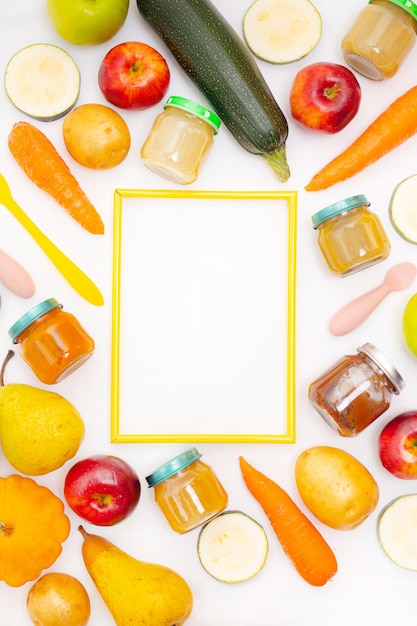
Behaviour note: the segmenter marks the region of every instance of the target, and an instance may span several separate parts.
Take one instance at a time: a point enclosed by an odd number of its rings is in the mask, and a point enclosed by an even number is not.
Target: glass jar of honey
[[[371,0],[369,4],[363,9],[342,41],[342,52],[346,63],[358,72],[368,78],[379,81],[390,77],[394,75],[415,44],[417,29],[417,3],[413,0]]]
[[[146,477],[149,487],[154,487],[154,499],[161,509],[173,530],[179,533],[184,533],[204,523],[219,513],[227,506],[228,497],[226,492],[211,468],[200,460],[201,455],[196,448],[192,448],[173,458]]]
[[[345,276],[366,268],[387,258],[392,247],[379,217],[368,209],[370,204],[364,195],[353,196],[330,205],[319,211],[312,216],[313,227],[318,231],[318,244],[330,269],[341,276]]]
[[[200,169],[213,143],[213,138],[220,128],[221,122],[216,114],[200,104],[188,99],[172,95],[167,101],[162,112],[155,119],[148,136],[141,149],[141,157],[146,166],[156,173],[174,182],[182,184],[190,184],[197,179]]]
[[[308,395],[310,402],[325,421],[342,436],[348,437],[356,435],[361,432],[390,407],[392,396],[398,395],[405,385],[403,378],[390,361],[373,344],[367,343],[357,349],[357,354],[344,356],[329,369],[318,379],[310,385]]]
[[[54,298],[50,298],[33,307],[15,322],[8,332],[14,343],[20,345],[20,354],[33,371],[39,380],[47,384],[54,384],[62,380],[83,364],[92,354],[94,350],[94,341],[82,327],[76,317],[69,313],[62,310],[62,305]]]

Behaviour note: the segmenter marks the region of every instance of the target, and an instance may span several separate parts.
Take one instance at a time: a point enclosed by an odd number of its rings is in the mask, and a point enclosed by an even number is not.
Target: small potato
[[[305,450],[299,456],[295,465],[295,476],[297,488],[304,503],[321,522],[335,529],[342,530],[352,529],[360,525],[376,508],[379,497],[379,488],[373,477],[364,465],[350,454],[338,448],[327,446],[316,446]]]
[[[80,164],[91,169],[108,169],[119,165],[125,158],[129,151],[131,143],[130,133],[126,123],[119,113],[107,106],[100,104],[84,104],[75,108],[65,117],[62,128],[64,143],[71,157]]]

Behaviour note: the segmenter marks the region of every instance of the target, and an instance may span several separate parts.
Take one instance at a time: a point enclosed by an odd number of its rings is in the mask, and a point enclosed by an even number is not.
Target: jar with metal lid
[[[62,310],[63,306],[54,298],[50,298],[33,307],[13,324],[8,331],[13,343],[20,344],[20,354],[33,371],[39,380],[47,384],[54,384],[62,380],[83,364],[92,354],[94,350],[94,341],[82,327],[75,316]]]
[[[227,506],[228,497],[226,492],[211,468],[200,460],[201,455],[196,448],[192,448],[173,458],[146,477],[149,487],[154,487],[154,499],[161,509],[173,530],[179,533],[184,533],[204,523],[219,513]]]
[[[200,104],[186,98],[175,96],[171,96],[164,105],[164,111],[157,116],[151,128],[150,132],[141,149],[141,157],[148,168],[171,181],[182,184],[189,184],[195,181],[213,143],[213,138],[220,128],[221,122],[216,114]]]
[[[391,249],[391,245],[379,217],[368,209],[370,204],[364,195],[353,196],[330,205],[319,211],[312,216],[313,227],[318,231],[318,244],[330,269],[341,276],[345,276],[366,268],[387,258]]]
[[[394,75],[415,44],[417,29],[417,3],[413,0],[371,0],[369,4],[363,9],[342,41],[342,51],[345,61],[356,71],[368,78],[379,81],[390,77]]]
[[[390,361],[373,344],[367,343],[357,349],[357,354],[344,356],[330,368],[318,379],[310,385],[308,395],[310,402],[325,421],[342,436],[348,437],[356,435],[361,432],[390,407],[392,396],[398,395],[405,385],[403,378]]]

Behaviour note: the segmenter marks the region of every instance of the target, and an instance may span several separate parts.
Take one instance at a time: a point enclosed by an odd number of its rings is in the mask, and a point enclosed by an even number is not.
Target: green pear
[[[77,409],[66,399],[57,393],[24,384],[15,383],[4,385],[4,372],[5,366],[13,354],[10,350],[0,372],[0,440],[4,455],[11,465],[20,473],[33,476],[46,474],[60,467],[77,452],[84,437],[84,423]]]
[[[117,626],[182,626],[191,614],[193,603],[192,592],[186,581],[177,573],[171,569],[161,565],[140,561],[122,550],[103,537],[87,533],[83,527],[78,526],[83,538],[82,553],[85,565],[98,591],[102,597]]]

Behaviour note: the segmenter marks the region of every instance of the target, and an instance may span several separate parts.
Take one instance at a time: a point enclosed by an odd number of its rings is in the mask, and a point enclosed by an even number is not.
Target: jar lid
[[[370,204],[365,195],[360,194],[360,195],[353,196],[337,202],[322,209],[312,216],[313,227],[316,228],[323,222],[341,213],[351,210],[360,206],[369,206]]]
[[[388,1],[402,8],[406,11],[414,18],[417,20],[417,5],[415,1],[413,0],[390,0]]]
[[[189,99],[178,96],[170,96],[164,106],[164,108],[170,106],[185,110],[202,119],[214,128],[215,132],[217,133],[221,124],[220,118],[212,111],[200,104]]]
[[[378,350],[372,343],[366,343],[357,349],[360,352],[368,356],[372,360],[373,360],[389,379],[395,388],[395,393],[398,395],[405,386],[405,382],[399,372],[380,350]]]
[[[17,343],[17,339],[20,334],[38,318],[51,310],[57,308],[62,308],[63,305],[58,302],[55,298],[50,298],[33,307],[16,321],[10,328],[8,332],[14,343]]]
[[[197,450],[196,448],[192,448],[175,457],[154,471],[154,472],[145,478],[149,487],[152,487],[171,477],[197,460],[202,456]]]

